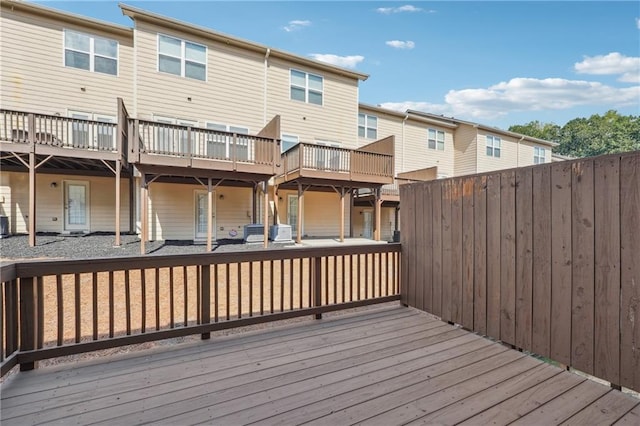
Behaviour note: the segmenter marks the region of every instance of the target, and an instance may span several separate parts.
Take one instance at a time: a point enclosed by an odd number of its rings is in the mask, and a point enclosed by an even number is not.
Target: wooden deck
[[[2,385],[1,417],[3,425],[52,423],[65,424],[233,424],[299,424],[307,422],[328,425],[360,423],[387,425],[412,423],[519,424],[640,424],[640,400],[545,363],[489,340],[442,322],[414,309],[395,306],[382,306],[362,312],[294,323],[285,326],[155,349],[21,373],[8,378]]]

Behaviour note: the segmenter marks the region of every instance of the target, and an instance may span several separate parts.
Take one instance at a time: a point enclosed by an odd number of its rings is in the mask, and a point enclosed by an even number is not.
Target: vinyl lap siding
[[[339,142],[346,148],[355,148],[359,146],[357,137],[358,89],[358,80],[331,74],[324,71],[318,71],[308,67],[288,63],[278,58],[269,58],[267,94],[267,118],[281,114],[281,129],[282,133],[297,135],[301,142],[307,142],[312,143],[316,140],[325,140]],[[310,104],[290,99],[290,68],[323,76],[323,106]]]
[[[340,199],[337,193],[314,192],[309,191],[304,193],[303,206],[303,236],[316,237],[335,237],[340,235]],[[296,195],[297,191],[289,191],[279,190],[278,193],[282,199],[279,203],[279,211],[280,223],[287,224],[288,210],[288,195]],[[344,217],[345,229],[345,236],[349,236],[350,208],[350,200],[348,196],[345,196],[345,213]]]
[[[55,174],[36,174],[36,232],[53,232],[60,233],[64,231],[64,181],[89,182],[89,208],[90,232],[115,232],[115,179],[106,177],[87,177],[83,176]],[[1,205],[2,214],[9,217],[10,228],[12,233],[28,233],[29,196],[28,173],[3,172],[1,191],[6,194]],[[129,201],[128,181],[124,179],[121,182],[121,210],[120,219],[122,232],[128,232],[129,216],[128,199]],[[55,188],[51,186],[53,182],[57,183]]]
[[[2,67],[0,75],[0,98],[3,108],[66,116],[69,110],[78,110],[115,116],[117,111],[117,97],[122,97],[127,105],[132,105],[133,63],[133,39],[113,35],[107,31],[101,32],[55,21],[14,12],[3,7],[0,19],[0,56],[2,60]],[[63,32],[64,28],[113,39],[119,41],[118,77],[64,66],[64,37]]]
[[[518,166],[518,144],[516,139],[487,131],[480,130],[478,133],[477,153],[478,157],[478,173],[504,169],[513,168]],[[486,135],[496,136],[501,138],[501,154],[500,158],[491,157],[486,154]]]
[[[408,120],[405,124],[405,153],[406,157],[404,171],[409,171],[422,169],[436,166],[438,174],[445,174],[450,177],[453,173],[454,157],[454,150],[453,135],[450,129],[443,128],[422,123],[413,122]],[[428,149],[428,131],[429,127],[438,131],[444,131],[445,135],[445,143],[444,150]]]
[[[477,160],[478,156],[477,129],[472,126],[464,124],[461,124],[455,131],[454,173],[456,176],[477,173]]]
[[[246,51],[194,36],[179,33],[137,20],[136,27],[137,59],[137,115],[142,119],[153,119],[154,115],[197,121],[201,127],[208,121],[219,123],[245,126],[250,128],[251,133],[257,133],[264,126],[263,113],[263,92],[264,72],[263,57],[256,53]],[[207,81],[202,81],[157,71],[157,41],[158,33],[201,44],[207,46]]]
[[[402,150],[402,118],[369,110],[361,107],[359,112],[377,117],[377,136],[376,141],[392,135],[395,136],[395,158],[394,158],[396,174],[405,170],[403,161]],[[358,137],[359,146],[363,146],[376,140]]]

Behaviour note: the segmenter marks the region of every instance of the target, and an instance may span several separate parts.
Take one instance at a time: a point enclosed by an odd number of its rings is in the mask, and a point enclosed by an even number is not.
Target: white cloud
[[[636,18],[635,20],[637,28],[640,29],[640,18]]]
[[[341,56],[333,54],[323,54],[313,53],[308,55],[316,60],[327,63],[337,66],[345,68],[354,68],[361,62],[365,59],[364,56],[359,55],[345,56]]]
[[[402,110],[409,108],[437,114],[454,116],[489,119],[504,116],[511,112],[553,110],[558,110],[587,105],[603,105],[619,107],[637,104],[640,93],[640,86],[618,88],[609,86],[596,82],[555,78],[540,79],[530,78],[514,78],[506,82],[502,82],[487,88],[455,90],[449,91],[445,97],[445,102],[441,104],[409,101],[396,103],[385,103],[383,107]]]
[[[617,52],[613,52],[606,55],[592,56],[594,57],[585,56],[584,60],[575,64],[574,67],[577,73],[597,75],[620,75],[618,80],[622,82],[635,83],[640,83],[640,57],[628,57]]]
[[[383,14],[401,13],[404,12],[412,13],[419,12],[423,11],[423,9],[412,5],[405,5],[398,7],[381,7],[376,9],[377,12]],[[432,13],[435,11],[430,10],[426,12]]]
[[[405,49],[409,50],[414,48],[416,44],[412,41],[408,41],[392,40],[390,41],[386,41],[385,45],[398,49]]]
[[[290,32],[302,29],[302,28],[310,26],[312,22],[308,20],[293,20],[289,21],[288,25],[284,26],[283,28],[286,32]]]

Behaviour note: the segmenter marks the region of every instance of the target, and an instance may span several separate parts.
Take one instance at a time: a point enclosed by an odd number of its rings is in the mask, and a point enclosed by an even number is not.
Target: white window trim
[[[250,128],[246,126],[229,124],[222,123],[210,121],[205,122],[205,127],[209,130],[217,131],[215,129],[209,128],[209,125],[213,125],[223,127],[225,127],[225,130],[219,130],[224,131],[230,133],[235,133],[239,135],[250,135]],[[230,158],[230,137],[227,137],[225,141],[225,155]],[[246,133],[232,132],[231,129],[232,127],[240,129],[246,130]]]
[[[74,118],[78,120],[86,120],[96,122],[116,124],[117,122],[117,117],[112,115],[106,114],[94,113],[86,111],[67,109],[67,116],[72,119],[74,115],[85,116],[82,118]],[[99,127],[94,124],[87,124],[88,139],[89,148],[94,148],[99,147],[98,138],[98,133]],[[112,145],[115,150],[116,147],[116,133],[115,129],[112,136]],[[72,144],[74,143],[72,136],[74,130],[70,130],[69,139]]]
[[[160,56],[161,54],[165,56],[180,60],[181,66],[181,73],[179,77],[184,78],[191,79],[189,80],[208,82],[208,46],[195,42],[163,33],[157,33],[156,65],[156,71],[163,74],[176,75],[171,73],[160,71]],[[205,63],[195,61],[191,61],[205,66],[205,76],[204,80],[186,76],[186,42],[203,47],[205,50]],[[178,57],[160,52],[160,37],[162,36],[181,41],[181,57]]]
[[[539,147],[535,146],[534,149],[534,164],[542,164],[546,163],[546,149],[543,147]]]
[[[322,75],[311,73],[290,67],[289,72],[289,94],[290,100],[299,102],[301,101],[296,100],[291,97],[291,87],[294,87],[304,89],[305,93],[305,99],[304,103],[311,105],[324,106],[324,78]],[[305,87],[300,86],[296,84],[293,84],[291,76],[291,71],[294,71],[305,74]],[[311,75],[322,79],[322,90],[320,91],[313,89],[309,89],[309,76]],[[322,99],[322,103],[318,104],[309,102],[309,92],[310,90],[314,92],[320,92]]]
[[[363,137],[366,139],[376,140],[378,139],[377,132],[377,128],[378,118],[377,116],[364,113],[358,113],[358,135],[359,137]],[[368,124],[368,119],[369,117],[377,119],[376,120],[376,124],[375,128],[373,127],[369,127]],[[370,138],[366,135],[368,135],[367,129],[371,129],[375,130],[376,134],[375,138]],[[364,116],[364,126],[360,126],[359,121],[360,115]],[[364,136],[359,136],[359,131],[360,127],[364,127]]]
[[[119,49],[120,45],[117,40],[105,37],[97,36],[87,33],[67,28],[63,28],[62,35],[62,63],[65,68],[70,68],[82,71],[92,72],[97,74],[115,77],[119,77],[119,67],[120,63],[119,56]],[[68,31],[87,36],[90,40],[90,51],[88,52],[66,47],[66,42],[65,33]],[[70,66],[66,66],[66,56],[65,54],[66,50],[83,53],[88,53],[90,58],[89,63],[89,70]],[[114,41],[116,44],[116,57],[110,57],[105,55],[95,54],[94,47],[95,37],[107,40]],[[116,75],[97,71],[95,71],[95,56],[116,60]]]
[[[285,137],[294,138],[297,140],[296,144],[293,145],[290,149],[299,144],[300,143],[300,139],[298,135],[289,134],[283,133],[282,132],[280,136],[281,142],[281,153],[286,152],[284,151],[282,142],[283,142]]]
[[[502,140],[500,137],[491,135],[485,135],[485,152],[486,156],[494,158],[502,158]],[[491,154],[486,153],[486,148],[491,148]],[[496,156],[495,153],[495,149],[499,150],[500,155]],[[496,145],[495,141],[498,141],[497,147]],[[491,139],[491,145],[489,142]]]
[[[427,148],[433,150],[441,151],[445,151],[446,139],[446,132],[433,128],[428,128],[427,131]],[[432,149],[429,145],[429,141],[432,140],[429,136],[429,131],[431,131],[435,132],[434,146]],[[441,133],[442,137],[442,146],[440,149],[439,145],[440,139],[439,141],[438,137]]]

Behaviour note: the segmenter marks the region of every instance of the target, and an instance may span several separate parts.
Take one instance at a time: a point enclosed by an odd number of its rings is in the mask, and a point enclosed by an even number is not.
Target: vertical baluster
[[[174,308],[175,310],[174,289],[174,267],[169,267],[169,294],[170,316],[170,327],[171,329],[175,328],[175,315]]]
[[[228,262],[226,265],[225,263],[226,275],[226,284],[225,288],[226,292],[226,321],[230,320],[230,289],[231,291],[230,284],[230,265]]]
[[[159,268],[155,268],[155,310],[156,330],[160,330],[160,289]]]
[[[357,280],[356,284],[357,288],[357,300],[361,300],[361,285],[362,287],[361,276],[360,261],[361,255],[359,254],[356,255],[357,263]]]
[[[108,290],[109,292],[108,300],[109,304],[109,337],[112,338],[114,337],[114,317],[115,319],[114,312],[114,302],[115,304],[114,295],[114,272],[109,270],[108,276],[109,284],[108,282],[109,288]]]
[[[98,276],[97,272],[92,272],[92,306],[93,314],[92,312],[93,328],[93,340],[97,340],[98,338],[98,282],[97,280]]]
[[[265,267],[264,261],[260,261],[260,315],[264,315],[264,265]]]
[[[57,311],[57,346],[62,346],[64,341],[64,302],[63,298],[62,277],[59,273],[56,276],[56,289]],[[44,331],[39,328],[38,333],[39,337],[38,348],[42,348],[42,340]],[[43,299],[43,295],[40,290],[40,284],[37,286],[39,287],[38,291],[39,295],[38,299]]]
[[[337,294],[337,281],[338,257],[336,256],[332,256],[333,262],[333,300],[334,304],[338,303]]]
[[[219,275],[219,264],[215,264],[214,267],[214,321],[217,322],[219,321],[219,291],[218,287]]]
[[[330,287],[329,278],[329,258],[328,256],[322,259],[322,263],[324,264],[324,274],[325,300],[325,304],[328,305],[329,303],[329,285]]]
[[[183,272],[182,276],[183,282],[183,289],[184,307],[183,305],[184,311],[184,326],[186,327],[188,324],[188,293],[187,272],[187,267],[183,265]]]
[[[294,285],[293,281],[294,269],[293,265],[294,261],[293,259],[289,259],[288,261],[289,267],[289,293],[290,298],[289,303],[289,309],[292,310],[294,309]]]
[[[253,276],[253,262],[249,262],[249,266],[248,264],[249,270],[249,316],[252,317],[253,315],[253,281],[254,283]]]
[[[43,281],[43,277],[37,277],[36,282],[36,292],[37,296],[36,300],[37,306],[37,329],[36,348],[39,349],[43,347],[44,333],[44,302]]]
[[[345,255],[341,255],[341,277],[342,297],[341,301],[342,303],[346,302],[345,291],[345,280],[346,276],[345,271]]]
[[[201,305],[201,266],[197,264],[196,269],[196,322],[197,324],[201,324],[201,309],[199,308]]]
[[[353,265],[353,256],[351,253],[349,256],[349,297],[350,301],[353,301],[353,272],[354,274]]]
[[[270,262],[270,313],[274,313],[274,262],[272,259]]]
[[[242,316],[242,290],[241,269],[241,263],[236,263],[237,269],[237,303],[238,313],[237,317],[239,320]]]
[[[124,272],[125,274],[125,300],[126,322],[126,334],[131,336],[131,302],[130,279],[130,272],[127,268]]]
[[[141,278],[140,276],[141,282],[141,333],[146,333],[146,272],[145,268],[140,270]]]
[[[304,279],[303,275],[303,267],[304,263],[302,258],[301,258],[299,259],[298,260],[298,273],[299,295],[299,308],[302,309],[303,307],[303,283]]]
[[[364,254],[365,265],[364,268],[365,275],[364,279],[365,289],[365,300],[369,298],[369,278],[368,280],[369,274],[369,254]]]
[[[280,259],[280,311],[283,312],[284,310],[284,259]]]
[[[0,362],[4,361],[5,357],[5,351],[6,347],[5,342],[5,335],[4,331],[5,323],[4,319],[6,310],[5,309],[5,303],[6,303],[4,295],[6,291],[6,286],[9,285],[7,282],[2,282],[0,285]],[[6,115],[5,120],[6,122]]]

